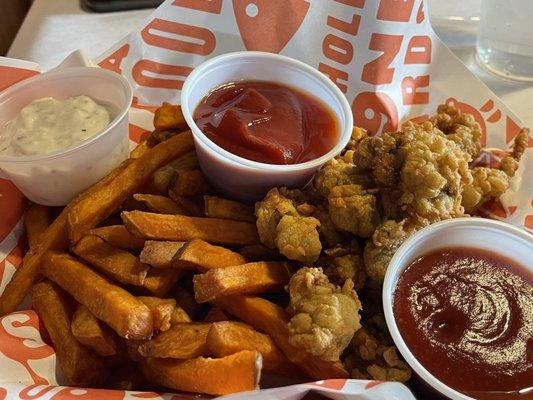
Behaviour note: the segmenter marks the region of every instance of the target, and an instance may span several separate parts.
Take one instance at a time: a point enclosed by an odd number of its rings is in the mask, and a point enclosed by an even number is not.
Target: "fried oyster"
[[[529,129],[522,129],[515,139],[512,153],[501,158],[500,169],[471,165],[482,155],[482,130],[472,115],[465,114],[452,105],[440,105],[435,116],[422,123],[406,122],[399,131],[370,136],[364,129],[354,128],[352,136],[343,153],[326,163],[307,187],[301,190],[273,189],[256,206],[257,226],[262,243],[269,248],[276,248],[287,258],[301,262],[304,267],[294,274],[286,288],[291,299],[287,311],[291,317],[289,324],[291,344],[326,360],[341,360],[353,378],[406,381],[412,373],[406,363],[399,358],[385,326],[380,296],[365,297],[370,290],[379,294],[390,261],[399,246],[413,233],[434,222],[475,213],[486,201],[500,196],[509,188],[510,178],[515,175],[529,140]]]
[[[282,195],[276,187],[269,191],[264,199],[260,202],[256,203],[255,210],[257,230],[262,243],[269,248],[278,248],[280,253],[293,260],[305,262],[313,262],[317,260],[320,254],[322,247],[317,229],[320,224],[319,220],[315,218],[302,215],[297,209],[298,205],[296,201]]]
[[[342,287],[330,283],[327,277],[320,268],[312,268],[304,267],[297,271],[292,277],[287,287],[290,298],[290,302],[287,311],[292,316],[289,322],[290,335],[289,340],[292,345],[305,350],[325,360],[336,361],[348,345],[354,334],[361,327],[359,313],[361,305],[356,293],[353,289],[353,284],[351,280],[347,279]]]

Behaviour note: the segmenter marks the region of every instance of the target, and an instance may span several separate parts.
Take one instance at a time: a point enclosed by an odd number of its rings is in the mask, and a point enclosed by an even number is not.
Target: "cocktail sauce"
[[[428,371],[446,385],[477,399],[533,399],[533,274],[513,261],[495,253],[473,248],[443,248],[423,256],[413,262],[401,275],[393,299],[394,314],[401,336],[413,354]]]
[[[243,81],[226,84],[213,90],[204,97],[196,109],[193,117],[197,125],[208,138],[221,147],[234,154],[250,160],[271,164],[294,164],[313,160],[329,152],[339,140],[338,123],[331,110],[321,101],[295,88],[276,83],[260,81]]]

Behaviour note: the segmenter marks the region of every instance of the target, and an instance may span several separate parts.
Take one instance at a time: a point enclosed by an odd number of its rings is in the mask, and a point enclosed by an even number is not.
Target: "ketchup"
[[[271,164],[294,164],[313,160],[329,152],[339,140],[338,123],[331,110],[321,101],[297,89],[277,83],[258,81],[243,81],[226,84],[213,90],[204,97],[195,111],[193,117],[197,125],[207,137],[219,146],[234,154],[250,160]]]
[[[476,399],[519,399],[524,400],[533,398],[533,278],[531,273],[511,260],[494,253],[479,249],[459,247],[434,251],[414,261],[401,275],[393,299],[394,315],[402,337],[413,354],[428,371],[443,383]]]

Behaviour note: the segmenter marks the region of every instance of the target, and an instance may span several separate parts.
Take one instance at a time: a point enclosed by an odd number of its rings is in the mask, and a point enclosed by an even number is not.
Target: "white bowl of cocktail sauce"
[[[533,335],[533,236],[521,229],[502,222],[479,218],[459,218],[433,224],[412,235],[396,252],[388,267],[383,286],[383,303],[387,326],[396,345],[405,359],[419,377],[442,395],[455,400],[478,399],[531,399],[533,395],[533,365],[531,343]]]
[[[244,201],[252,201],[261,198],[269,188],[276,186],[300,187],[305,185],[326,161],[339,154],[349,141],[353,127],[353,120],[351,108],[343,93],[328,77],[305,63],[281,55],[262,52],[236,52],[213,58],[196,67],[186,80],[182,88],[181,103],[184,116],[192,131],[200,166],[212,185],[227,196]]]
[[[69,67],[55,70],[21,81],[0,93],[0,177],[10,179],[27,198],[37,203],[52,206],[65,205],[78,194],[108,173],[127,157],[129,150],[128,127],[128,112],[132,99],[132,89],[124,77],[113,72],[94,67]]]

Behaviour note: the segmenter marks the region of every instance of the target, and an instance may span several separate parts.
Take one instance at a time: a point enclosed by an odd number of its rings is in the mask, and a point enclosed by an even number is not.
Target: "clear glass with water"
[[[533,81],[533,0],[482,0],[480,22],[478,28],[476,51],[478,61],[489,70],[494,73],[508,78],[527,81]]]

